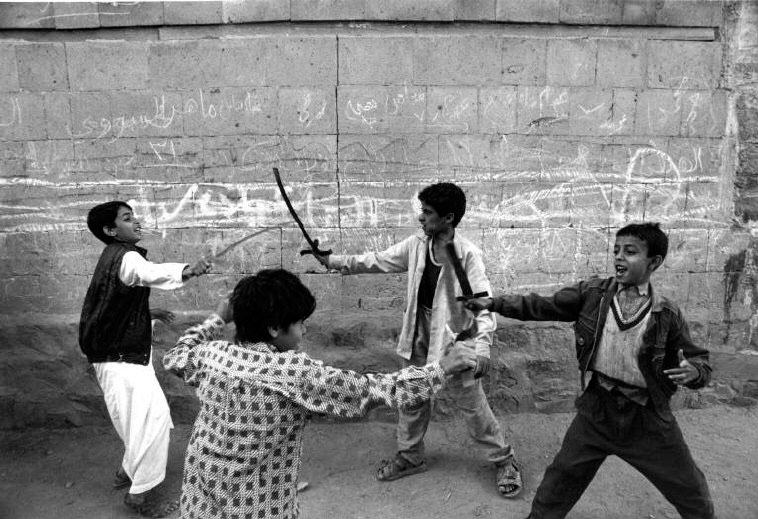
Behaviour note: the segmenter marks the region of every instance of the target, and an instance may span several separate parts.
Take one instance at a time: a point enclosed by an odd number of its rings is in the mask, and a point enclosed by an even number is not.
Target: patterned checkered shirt
[[[200,407],[186,453],[181,500],[181,518],[289,519],[298,517],[297,481],[301,460],[302,434],[308,415],[319,414],[348,418],[361,416],[376,406],[404,407],[416,405],[429,398],[441,388],[445,374],[437,361],[422,368],[410,367],[395,373],[363,375],[330,367],[300,351],[279,352],[271,345],[264,343],[236,344],[213,339],[225,324],[217,315],[212,315],[202,324],[189,329],[163,358],[164,367],[182,376],[188,384],[196,386]]]

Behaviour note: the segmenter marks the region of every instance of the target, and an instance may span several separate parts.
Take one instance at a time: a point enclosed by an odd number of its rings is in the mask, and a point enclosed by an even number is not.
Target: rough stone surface
[[[552,292],[581,278],[609,273],[614,232],[629,221],[660,220],[672,243],[666,262],[655,278],[656,289],[680,302],[696,341],[714,351],[715,385],[682,398],[677,405],[752,404],[756,397],[756,378],[732,365],[753,366],[758,343],[755,221],[758,217],[758,128],[754,35],[758,4],[734,1],[717,8],[692,1],[692,29],[681,3],[607,2],[371,2],[294,2],[198,2],[191,5],[100,4],[97,11],[101,26],[121,29],[51,30],[65,23],[45,4],[0,4],[0,23],[23,28],[0,42],[0,154],[0,340],[5,354],[0,364],[2,427],[97,423],[103,420],[99,391],[77,347],[76,319],[101,246],[84,227],[87,209],[110,198],[128,200],[145,226],[158,232],[143,241],[156,261],[194,261],[262,229],[268,231],[219,258],[212,274],[173,292],[153,291],[152,302],[178,312],[177,324],[156,330],[156,358],[242,276],[264,267],[284,267],[299,273],[320,301],[304,347],[316,356],[358,370],[397,368],[394,348],[405,300],[403,274],[350,276],[323,273],[312,257],[298,254],[305,242],[281,199],[270,168],[280,168],[292,202],[312,235],[337,252],[354,253],[385,248],[418,230],[416,194],[427,184],[441,180],[457,181],[468,194],[468,211],[458,231],[480,247],[495,292]],[[503,413],[569,410],[577,385],[571,330],[567,324],[502,321],[493,353],[494,368],[485,385],[494,407]],[[158,372],[183,421],[193,413],[191,394]],[[150,23],[188,25],[159,31],[130,28]],[[440,414],[453,414],[452,406],[442,400]]]

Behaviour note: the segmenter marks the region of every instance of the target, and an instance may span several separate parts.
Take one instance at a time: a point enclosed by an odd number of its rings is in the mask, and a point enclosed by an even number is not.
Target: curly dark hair
[[[236,328],[237,342],[269,342],[272,338],[269,333],[268,327],[286,329],[296,322],[307,319],[316,308],[316,300],[309,290],[295,274],[283,269],[264,269],[254,275],[243,278],[236,286],[230,299],[233,317]]]
[[[418,198],[421,202],[425,203],[432,207],[441,218],[451,213],[455,216],[451,226],[456,227],[466,212],[466,196],[460,187],[455,184],[446,182],[442,182],[427,186],[419,193]]]

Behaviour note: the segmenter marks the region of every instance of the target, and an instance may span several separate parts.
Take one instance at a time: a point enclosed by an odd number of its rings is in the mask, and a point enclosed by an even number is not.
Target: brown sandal
[[[398,453],[391,459],[382,461],[378,468],[375,476],[378,481],[393,481],[400,478],[426,471],[427,467],[424,460],[417,464],[413,464]]]

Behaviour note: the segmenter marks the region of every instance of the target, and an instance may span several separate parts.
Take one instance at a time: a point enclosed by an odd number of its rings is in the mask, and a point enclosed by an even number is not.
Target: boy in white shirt
[[[125,453],[114,483],[115,488],[131,487],[124,500],[127,506],[151,517],[163,517],[178,508],[177,501],[162,501],[155,489],[165,478],[170,430],[173,426],[168,405],[154,372],[151,360],[152,318],[170,322],[174,315],[166,310],[149,308],[150,287],[168,290],[181,287],[188,278],[205,274],[211,266],[209,262],[200,259],[193,267],[183,263],[152,263],[146,259],[146,250],[136,245],[142,238],[141,226],[129,205],[120,201],[111,201],[92,208],[88,214],[87,224],[92,233],[106,244],[98,262],[84,301],[80,320],[79,343],[83,353],[92,364],[114,427],[125,445]]]

